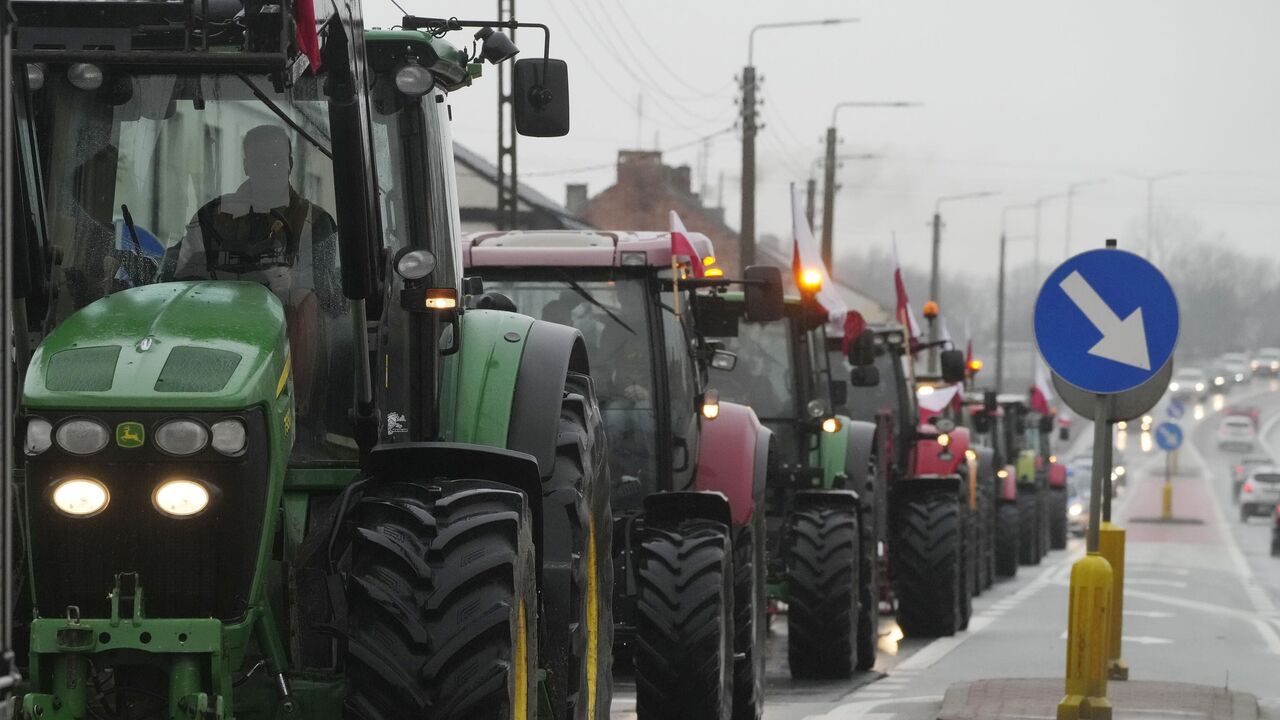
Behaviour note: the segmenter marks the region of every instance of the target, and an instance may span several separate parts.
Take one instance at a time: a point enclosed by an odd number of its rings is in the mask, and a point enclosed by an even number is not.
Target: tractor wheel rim
[[[599,631],[599,580],[597,558],[596,528],[594,518],[589,519],[587,547],[587,596],[586,600],[587,622],[587,640],[586,659],[587,667],[586,690],[587,718],[596,718],[597,691],[598,683]]]
[[[515,667],[514,679],[515,683],[514,696],[514,709],[513,716],[514,720],[528,720],[528,657],[526,605],[525,600],[521,597],[518,607],[516,627],[517,635],[513,655]]]

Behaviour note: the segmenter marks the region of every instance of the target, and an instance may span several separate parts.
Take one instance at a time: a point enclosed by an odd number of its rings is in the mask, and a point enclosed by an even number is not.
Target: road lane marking
[[[1184,589],[1188,587],[1188,583],[1181,581],[1176,581],[1146,578],[1136,578],[1128,577],[1126,573],[1125,582],[1126,585],[1140,585],[1153,586],[1170,587]]]
[[[1155,619],[1163,619],[1177,617],[1174,613],[1159,611],[1148,611],[1124,610],[1123,615],[1128,616],[1141,617]]]
[[[940,695],[923,696],[899,698],[890,700],[882,699],[871,699],[852,702],[838,706],[823,714],[806,716],[803,720],[876,720],[892,718],[897,714],[888,711],[899,705],[920,705],[936,703],[940,706],[944,698]],[[877,713],[871,711],[883,709],[884,711]]]
[[[1157,645],[1172,644],[1174,641],[1170,639],[1157,637],[1145,636],[1122,636],[1122,641],[1146,645]]]

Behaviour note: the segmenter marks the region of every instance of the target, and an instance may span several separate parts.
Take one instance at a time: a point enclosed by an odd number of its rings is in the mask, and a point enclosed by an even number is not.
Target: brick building
[[[676,210],[690,231],[703,233],[711,239],[720,265],[732,276],[739,272],[740,244],[739,234],[725,223],[723,208],[707,207],[692,189],[691,169],[687,166],[671,167],[663,165],[660,151],[619,151],[616,183],[589,200],[585,185],[568,185],[566,208],[590,226],[605,230],[644,230],[663,231],[669,229],[669,211]]]

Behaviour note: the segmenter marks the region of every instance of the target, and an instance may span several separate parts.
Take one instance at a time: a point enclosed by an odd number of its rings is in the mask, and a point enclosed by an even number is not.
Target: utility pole
[[[496,223],[499,229],[509,230],[518,228],[518,186],[517,135],[514,119],[514,69],[512,63],[500,63],[498,67],[498,134]],[[515,23],[515,0],[498,0],[498,19],[500,23]],[[513,24],[509,28],[511,40],[515,41],[516,29]]]
[[[1083,181],[1075,182],[1068,185],[1068,189],[1066,195],[1066,221],[1064,247],[1064,259],[1070,256],[1070,251],[1072,239],[1073,200],[1077,189],[1102,183],[1106,179],[1094,179]]]
[[[1006,207],[1002,213],[1002,218],[999,253],[996,343],[995,389],[998,393],[1003,390],[1004,372],[1005,367],[1004,360],[1004,334],[1006,310],[1006,261],[1008,236],[1007,225],[1009,212],[1018,210],[1031,209],[1036,210],[1036,222],[1038,227],[1040,201],[1030,204]],[[1035,239],[1038,245],[1038,230],[1036,235],[1028,236]]]
[[[1180,176],[1186,174],[1178,171],[1152,175],[1142,175],[1131,173],[1123,173],[1128,177],[1145,182],[1147,187],[1146,200],[1146,220],[1145,255],[1147,259],[1151,260],[1156,249],[1154,238],[1154,195],[1155,183],[1159,181]]]
[[[749,64],[744,69],[742,79],[741,125],[742,131],[741,244],[741,268],[749,267],[755,263],[755,185],[756,179],[755,147],[757,111],[755,68]]]
[[[996,193],[988,191],[983,191],[939,197],[936,202],[932,222],[932,248],[930,282],[930,301],[937,302],[940,294],[939,282],[940,254],[942,222],[940,211],[943,204],[956,201],[989,197]],[[937,373],[938,348],[936,344],[938,340],[938,322],[930,322],[928,341],[930,345],[928,359],[928,366],[931,373]]]
[[[837,138],[836,129],[833,125],[827,129],[824,169],[824,190],[823,221],[821,247],[821,254],[822,260],[829,272],[833,269],[833,236],[835,193],[836,147]]]
[[[814,224],[815,210],[816,178],[811,174],[808,179],[806,185],[807,194],[806,199],[806,219],[812,231]]]

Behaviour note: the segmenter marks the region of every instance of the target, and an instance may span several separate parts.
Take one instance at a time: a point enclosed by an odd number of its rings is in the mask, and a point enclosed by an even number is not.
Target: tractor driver
[[[300,440],[306,442],[309,428],[319,429],[324,420],[310,416],[323,406],[323,400],[311,396],[323,393],[327,362],[321,314],[337,318],[345,309],[340,282],[336,223],[330,214],[301,197],[289,183],[293,164],[291,140],[283,128],[262,124],[246,132],[242,145],[245,180],[234,192],[218,197],[201,207],[189,223],[171,276],[177,280],[210,279],[258,282],[268,287],[284,303],[296,391]]]

